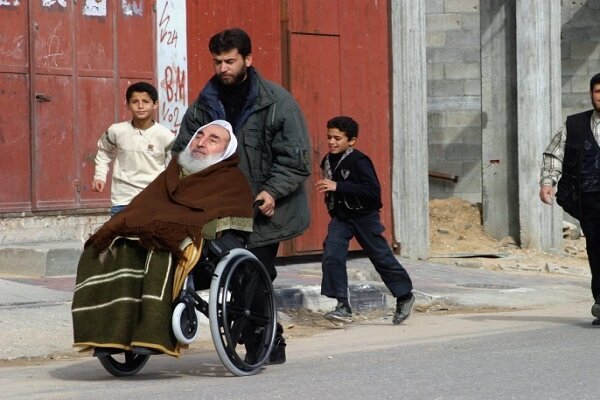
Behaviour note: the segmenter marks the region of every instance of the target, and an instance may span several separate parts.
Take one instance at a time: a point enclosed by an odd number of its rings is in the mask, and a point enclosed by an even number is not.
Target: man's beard
[[[222,155],[221,154],[213,155],[202,156],[201,158],[195,158],[192,154],[192,150],[188,147],[178,155],[178,164],[184,169],[190,173],[196,173],[201,171],[215,164],[219,160]]]
[[[239,84],[244,81],[247,75],[247,67],[244,66],[240,71],[239,73],[233,76],[233,81],[224,82],[222,77],[219,74],[218,77],[221,83],[226,86],[235,86]]]

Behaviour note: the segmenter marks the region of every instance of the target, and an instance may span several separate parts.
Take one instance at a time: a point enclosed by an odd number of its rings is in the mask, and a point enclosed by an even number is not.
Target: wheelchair
[[[256,374],[269,359],[274,344],[276,329],[276,309],[273,286],[267,270],[257,258],[244,247],[243,240],[236,231],[225,231],[217,238],[210,240],[203,240],[200,251],[196,248],[196,254],[191,256],[190,271],[184,274],[180,292],[174,301],[171,322],[171,328],[176,339],[183,346],[189,345],[197,339],[200,333],[200,319],[202,314],[208,318],[213,344],[220,359],[227,370],[237,376],[246,376]],[[119,377],[132,376],[139,372],[148,361],[153,352],[143,353],[131,351],[123,351],[116,354],[95,354],[102,365],[110,374]],[[209,289],[208,301],[204,300],[197,291]],[[193,247],[190,240],[186,249]]]

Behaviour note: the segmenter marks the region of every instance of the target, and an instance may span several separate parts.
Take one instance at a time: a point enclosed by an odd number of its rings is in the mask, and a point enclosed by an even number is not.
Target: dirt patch
[[[433,261],[465,266],[480,267],[491,269],[507,269],[511,268],[525,272],[558,272],[567,268],[581,269],[583,273],[588,270],[587,255],[585,251],[585,239],[576,232],[565,231],[563,244],[559,255],[535,250],[525,249],[518,247],[514,238],[508,237],[498,240],[492,237],[483,230],[481,208],[479,204],[474,204],[458,198],[441,199],[431,200],[429,204],[430,230],[430,256]]]

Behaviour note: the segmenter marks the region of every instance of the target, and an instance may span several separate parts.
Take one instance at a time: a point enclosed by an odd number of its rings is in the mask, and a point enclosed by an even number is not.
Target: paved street
[[[230,377],[210,347],[177,359],[155,355],[137,376],[125,379],[117,379],[108,374],[95,359],[89,358],[77,361],[55,361],[36,366],[1,368],[0,382],[5,398],[34,400],[103,398],[108,399],[169,399],[179,396],[200,399],[304,399],[308,398],[341,399],[597,399],[597,350],[594,345],[600,330],[589,324],[587,304],[575,303],[554,308],[483,314],[463,314],[417,313],[403,326],[393,326],[386,320],[368,321],[352,325],[345,329],[332,329],[311,337],[292,339],[288,348],[288,361],[285,365],[268,366],[259,375],[243,378]]]

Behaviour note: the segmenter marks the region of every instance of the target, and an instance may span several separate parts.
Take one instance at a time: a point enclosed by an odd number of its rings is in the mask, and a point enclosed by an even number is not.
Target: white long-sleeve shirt
[[[165,169],[171,157],[170,152],[174,139],[173,133],[167,128],[160,124],[155,122],[149,129],[143,130],[133,127],[131,120],[111,125],[98,141],[98,150],[95,160],[95,171],[94,180],[106,181],[110,163],[114,160],[112,176],[111,202],[113,206],[120,205],[126,205],[141,191]]]

